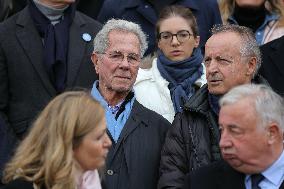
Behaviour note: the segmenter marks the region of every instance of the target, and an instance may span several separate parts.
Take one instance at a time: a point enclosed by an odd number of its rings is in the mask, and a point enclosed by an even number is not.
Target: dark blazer
[[[57,93],[48,76],[43,64],[43,44],[31,18],[27,7],[21,11],[0,24],[0,118],[4,124],[0,124],[3,130],[9,138],[22,137],[34,119],[50,100],[55,97]],[[83,40],[82,36],[85,32],[89,34],[93,37],[101,28],[101,24],[86,16],[76,11],[73,22],[70,27],[70,31],[67,64],[67,75],[66,88],[71,89],[77,87],[91,88],[92,84],[97,78],[93,65],[90,58],[93,47],[92,40],[88,41]],[[7,149],[10,150],[13,145],[5,146],[6,149],[0,149],[0,156],[8,156]]]
[[[262,76],[266,78],[272,88],[279,94],[283,96],[284,96],[284,83],[283,85],[284,77],[284,61],[283,63],[284,57],[284,36],[280,38],[270,42],[260,47],[262,53],[263,61],[262,59],[262,64],[259,71]]]
[[[9,183],[3,187],[0,188],[2,189],[34,189],[33,184],[32,182],[27,181],[19,179],[15,179],[17,180],[14,180]],[[46,189],[44,188],[46,187],[42,188],[40,189]]]
[[[105,1],[97,18],[102,23],[106,21],[111,18],[120,18],[135,22],[141,25],[142,29],[148,36],[149,46],[146,55],[154,51],[156,47],[155,26],[158,18],[158,14],[153,7],[149,2],[151,0],[105,0]],[[182,5],[191,9],[197,20],[199,30],[200,38],[200,45],[203,50],[205,43],[210,36],[210,30],[214,24],[220,24],[222,23],[219,10],[218,5],[216,0],[154,0],[155,4],[159,7],[158,5],[163,6],[177,4]]]
[[[183,189],[245,189],[245,174],[238,172],[232,168],[224,161],[218,161],[220,162],[213,163],[207,166],[201,168],[188,174],[186,177],[185,182]],[[284,189],[284,185],[283,182],[279,189]]]
[[[139,102],[135,100],[131,113],[120,135],[118,142],[113,144],[109,151],[106,163],[106,171],[104,183],[107,189],[157,189],[158,173],[161,149],[164,142],[165,136],[170,124],[167,120],[160,115],[142,106]]]

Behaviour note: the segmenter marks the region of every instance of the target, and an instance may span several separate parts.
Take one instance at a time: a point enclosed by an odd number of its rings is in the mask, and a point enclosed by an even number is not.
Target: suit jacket
[[[50,100],[57,95],[56,91],[50,80],[43,63],[43,45],[42,40],[38,33],[30,16],[28,6],[21,11],[0,24],[0,119],[4,123],[0,125],[8,137],[7,141],[6,149],[0,149],[0,156],[7,156],[13,147],[10,143],[11,140],[14,144],[18,137],[22,137],[34,119]],[[90,58],[93,47],[92,40],[88,41],[82,39],[82,34],[87,33],[93,37],[101,28],[101,24],[86,16],[77,11],[70,27],[69,45],[68,49],[66,89],[71,89],[75,87],[91,88],[92,84],[97,78],[93,65]],[[2,163],[0,162],[0,170]]]
[[[110,148],[106,163],[106,168],[105,179],[103,183],[107,189],[157,189],[158,173],[161,149],[164,142],[165,136],[170,124],[167,120],[160,115],[142,106],[139,102],[135,100],[129,117],[121,133],[118,142],[113,144],[111,148]]]
[[[284,87],[283,83],[284,79],[284,62],[283,64],[284,56],[284,36],[280,38],[270,42],[260,47],[262,54],[262,64],[259,71],[261,75],[265,77],[273,89],[279,94],[283,96],[284,96]]]
[[[232,168],[224,161],[218,161],[220,162],[213,163],[207,166],[201,168],[188,174],[186,177],[185,182],[183,189],[245,189],[245,174],[238,172]],[[280,185],[280,189],[284,189],[284,184]]]
[[[14,180],[9,183],[3,187],[0,188],[2,189],[34,189],[33,184],[32,182],[26,181],[21,179],[17,179],[15,180]],[[46,189],[44,188],[46,187],[42,188],[40,189]]]

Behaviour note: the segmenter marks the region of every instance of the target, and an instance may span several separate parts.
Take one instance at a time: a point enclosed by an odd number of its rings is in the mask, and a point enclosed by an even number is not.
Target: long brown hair
[[[66,92],[53,99],[41,113],[33,125],[29,133],[18,147],[14,156],[5,168],[3,182],[7,183],[15,179],[20,178],[34,183],[37,189],[44,185],[48,189],[75,189],[75,184],[74,174],[75,168],[75,163],[73,156],[73,148],[79,145],[83,137],[90,132],[101,122],[104,117],[104,111],[98,102],[91,97],[89,93],[80,91],[75,92]]]
[[[195,37],[197,37],[199,35],[197,23],[195,18],[193,14],[189,8],[179,5],[174,5],[170,6],[167,6],[161,10],[158,20],[156,24],[156,36],[159,37],[158,34],[159,36],[161,22],[171,17],[176,16],[181,17],[188,21],[188,23],[192,30],[194,38]]]

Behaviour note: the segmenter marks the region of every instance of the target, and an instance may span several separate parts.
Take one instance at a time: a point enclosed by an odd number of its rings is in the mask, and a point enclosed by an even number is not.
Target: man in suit
[[[142,56],[147,48],[146,36],[142,31],[139,25],[128,21],[111,19],[104,25],[102,30],[97,35],[94,41],[94,50],[92,58],[96,71],[99,76],[99,80],[94,83],[92,90],[92,96],[105,108],[105,112],[107,125],[107,131],[112,141],[112,145],[109,151],[106,163],[106,170],[104,180],[107,189],[156,189],[161,148],[163,144],[165,136],[170,124],[160,115],[144,107],[136,100],[132,89],[137,75]]]
[[[209,165],[191,173],[187,178],[186,183],[184,188],[199,189],[225,189],[229,188],[248,189],[262,189],[266,188],[273,189],[284,188],[283,179],[284,181],[284,159],[283,142],[284,120],[284,99],[267,86],[263,85],[246,84],[234,88],[226,94],[220,101],[221,110],[219,116],[219,123],[221,134],[221,139],[219,143],[224,161]]]
[[[263,61],[259,71],[261,75],[265,77],[273,89],[279,94],[283,96],[284,96],[284,87],[283,83],[284,79],[284,66],[283,62],[284,56],[284,36],[280,38],[270,42],[260,47],[262,54]]]
[[[210,37],[210,29],[216,24],[221,24],[222,22],[217,2],[216,0],[152,0],[105,0],[105,1],[97,18],[101,23],[105,22],[111,18],[119,18],[134,22],[140,24],[143,30],[148,36],[149,46],[145,54],[148,55],[156,50],[156,45],[155,26],[158,19],[159,12],[166,6],[173,5],[181,5],[190,8],[196,18],[199,30],[200,38],[200,45],[203,51],[206,40]]]
[[[15,144],[17,140],[22,138],[28,129],[35,117],[53,97],[65,90],[77,87],[91,88],[93,82],[97,77],[90,58],[92,50],[92,39],[101,27],[101,24],[75,10],[74,0],[30,0],[28,5],[21,11],[0,24],[0,119],[2,132],[6,139],[5,146],[1,144],[0,155],[0,171],[11,153],[13,146],[11,143]]]

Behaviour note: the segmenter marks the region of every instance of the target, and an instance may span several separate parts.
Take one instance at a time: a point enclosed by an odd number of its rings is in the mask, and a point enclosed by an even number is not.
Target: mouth
[[[173,56],[178,56],[182,54],[182,51],[178,50],[175,50],[170,52]]]
[[[115,78],[126,80],[130,80],[131,78],[132,77],[124,76],[115,76]]]
[[[225,153],[222,154],[223,159],[227,161],[235,159],[237,157],[233,154]]]

